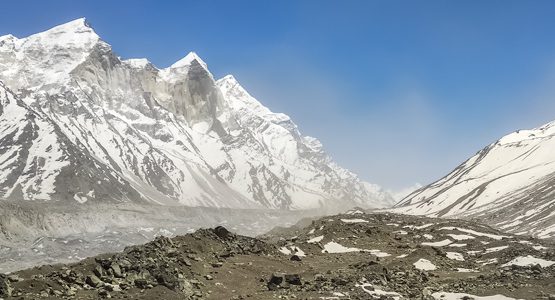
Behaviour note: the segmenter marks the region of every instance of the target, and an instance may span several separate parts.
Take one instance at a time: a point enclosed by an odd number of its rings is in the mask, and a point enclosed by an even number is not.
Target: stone
[[[180,260],[183,265],[184,263],[184,265],[189,267],[192,266],[191,262],[188,260],[184,258],[181,258]]]
[[[219,238],[223,239],[227,239],[232,235],[225,227],[221,226],[217,226],[214,230],[214,232]]]
[[[12,289],[10,285],[8,280],[5,275],[1,274],[0,275],[0,297],[8,297],[12,295]]]
[[[336,278],[332,278],[332,283],[338,286],[344,286],[348,284],[349,282],[349,280],[345,278],[341,277],[334,277]]]
[[[119,265],[121,269],[126,270],[127,270],[132,266],[130,262],[126,259],[123,259],[118,261],[118,265]]]
[[[180,292],[187,296],[189,296],[193,295],[193,287],[191,283],[185,279],[184,278],[180,278],[179,280],[178,278],[178,283],[177,287]]]
[[[11,274],[7,276],[7,279],[11,282],[18,282],[24,280],[22,279],[17,275],[15,274]]]
[[[292,255],[294,256],[291,256],[290,260],[293,261],[302,261],[302,258],[301,257],[297,255]]]
[[[432,247],[432,248],[436,254],[437,255],[441,256],[445,256],[447,255],[445,250],[444,250],[440,247],[434,247],[436,246]]]
[[[284,281],[284,277],[285,275],[281,273],[276,273],[272,274],[267,284],[267,288],[272,291],[277,290]]]
[[[101,277],[106,275],[106,273],[104,269],[99,265],[97,265],[93,271],[93,272],[96,276],[100,278]]]
[[[148,281],[146,279],[142,278],[138,278],[134,280],[134,284],[139,288],[143,289],[147,288],[147,285],[149,285]]]
[[[105,284],[104,286],[104,290],[105,289],[110,292],[117,292],[122,291],[121,287],[120,286],[116,284],[117,285],[111,284]]]
[[[279,286],[273,283],[268,283],[267,286],[268,290],[273,291],[277,290],[279,287]]]
[[[273,273],[269,281],[269,283],[273,283],[277,285],[280,285],[284,280],[284,276],[286,276],[282,273]]]
[[[105,298],[111,298],[111,296],[107,290],[100,290],[98,293],[100,297]]]
[[[199,262],[202,261],[202,258],[199,257],[191,254],[190,253],[187,257],[192,260]]]
[[[97,287],[102,285],[103,283],[97,276],[93,275],[89,275],[88,277],[87,275],[85,282],[92,287]]]
[[[544,270],[543,269],[540,264],[535,264],[533,265],[532,265],[531,269],[534,271],[536,271],[540,273]]]
[[[314,280],[317,281],[325,281],[327,280],[323,274],[318,274],[320,273],[314,275]]]
[[[111,266],[112,262],[111,259],[99,258],[95,258],[95,262],[97,262],[103,269],[107,269]]]
[[[293,285],[301,285],[301,279],[300,275],[296,274],[286,274],[284,277],[286,282]]]
[[[122,271],[119,265],[117,264],[112,264],[111,269],[114,276],[118,278],[122,278],[123,276]]]

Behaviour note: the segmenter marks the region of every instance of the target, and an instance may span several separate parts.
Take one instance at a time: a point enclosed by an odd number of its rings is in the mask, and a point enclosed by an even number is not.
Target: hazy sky
[[[424,184],[441,177],[484,146],[516,129],[534,127],[555,119],[555,1],[320,1],[209,1],[29,1],[20,0],[1,3],[0,35],[10,33],[22,37],[79,17],[86,17],[101,37],[113,46],[115,51],[124,58],[146,57],[159,67],[165,67],[194,50],[205,60],[216,77],[232,73],[251,93],[272,110],[290,115],[304,134],[319,138],[329,153],[342,165],[359,174],[362,178],[389,188],[398,189],[418,182]]]

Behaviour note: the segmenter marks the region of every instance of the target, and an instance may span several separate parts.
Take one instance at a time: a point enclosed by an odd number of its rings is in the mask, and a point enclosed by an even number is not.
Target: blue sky
[[[555,119],[555,1],[287,1],[63,1],[19,1],[2,2],[3,15],[0,19],[0,35],[10,33],[22,37],[79,17],[86,17],[101,37],[123,58],[146,57],[159,67],[166,67],[193,50],[205,60],[216,77],[232,73],[251,93],[272,110],[290,115],[304,134],[318,137],[332,156],[342,165],[354,171],[367,180],[395,190],[418,182],[424,184],[441,177],[479,149],[505,134],[518,129],[534,127]]]

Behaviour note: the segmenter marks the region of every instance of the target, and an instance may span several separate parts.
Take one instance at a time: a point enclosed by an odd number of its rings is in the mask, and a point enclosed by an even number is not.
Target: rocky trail
[[[304,220],[291,228],[279,228],[256,238],[237,235],[220,226],[213,229],[200,229],[193,233],[170,238],[160,236],[150,243],[127,247],[122,253],[106,254],[65,265],[47,265],[0,276],[0,295],[6,299],[95,299],[104,298],[127,299],[492,299],[555,299],[555,249],[551,241],[511,235],[468,221],[442,219],[379,213],[366,213],[360,210],[352,210],[347,213],[313,220]]]

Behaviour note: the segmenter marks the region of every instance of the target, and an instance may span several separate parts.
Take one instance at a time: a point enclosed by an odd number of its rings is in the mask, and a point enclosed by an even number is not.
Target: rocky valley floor
[[[88,258],[74,264],[41,266],[0,276],[0,295],[6,299],[95,299],[104,298],[127,299],[447,299],[555,299],[555,249],[552,242],[502,233],[489,227],[466,221],[437,219],[390,214],[369,214],[356,209],[343,214],[314,220],[305,220],[290,228],[279,228],[255,239],[235,234],[222,227],[201,230],[173,238],[159,237],[147,244],[127,247],[123,252]]]
[[[254,210],[190,207],[179,206],[141,205],[126,203],[114,205],[83,205],[59,203],[37,203],[0,201],[0,266],[0,273],[12,272],[43,264],[70,263],[103,253],[123,251],[126,246],[142,244],[152,241],[155,236],[163,235],[167,238],[194,232],[198,228],[222,225],[236,233],[249,236],[254,236],[267,232],[277,225],[290,226],[298,222],[302,217],[329,214],[321,211],[287,211],[264,209]]]

